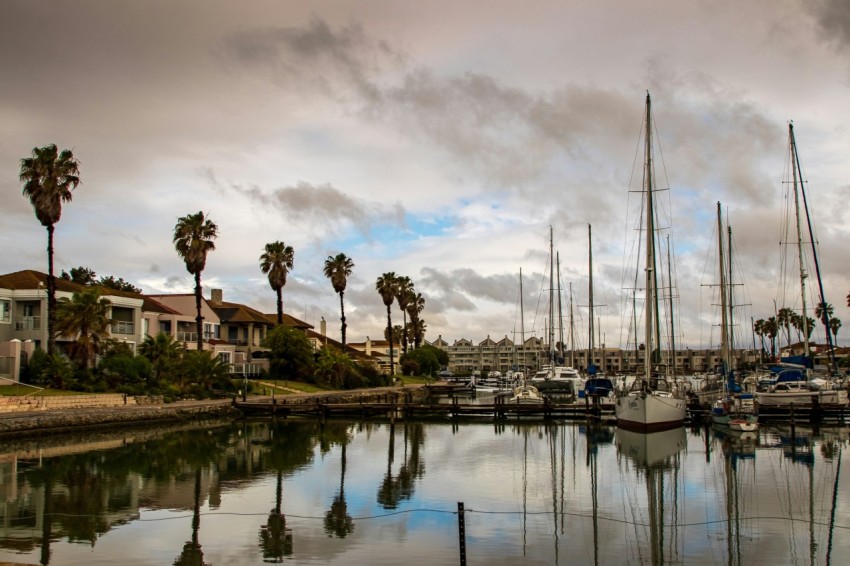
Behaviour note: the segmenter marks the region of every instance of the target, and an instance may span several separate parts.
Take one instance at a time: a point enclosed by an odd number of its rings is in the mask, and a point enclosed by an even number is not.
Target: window
[[[7,323],[11,321],[11,301],[7,300],[0,300],[0,322],[7,322]]]

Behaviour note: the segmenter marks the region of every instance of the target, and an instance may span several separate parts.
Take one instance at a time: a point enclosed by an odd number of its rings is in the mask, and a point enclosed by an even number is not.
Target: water
[[[850,548],[850,509],[844,500],[850,488],[841,453],[848,443],[847,428],[765,428],[757,434],[726,435],[709,428],[682,429],[649,435],[570,423],[415,423],[256,421],[195,424],[168,429],[133,430],[0,443],[0,562],[35,564],[222,565],[285,561],[300,564],[459,564],[458,502],[464,502],[467,564],[844,564]]]

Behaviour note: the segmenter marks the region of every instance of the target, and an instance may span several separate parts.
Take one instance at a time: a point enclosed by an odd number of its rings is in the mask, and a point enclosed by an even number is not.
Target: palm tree
[[[139,354],[146,358],[151,362],[154,373],[154,379],[158,381],[170,370],[174,371],[183,351],[182,343],[175,341],[173,336],[164,332],[161,332],[154,337],[150,336],[146,336],[143,342],[139,347]]]
[[[759,319],[754,322],[753,329],[754,333],[760,337],[761,347],[761,351],[764,352],[765,350],[765,344],[764,339],[766,332],[766,321],[763,319]]]
[[[779,333],[779,324],[776,317],[770,317],[765,324],[765,330],[770,340],[771,348],[771,356],[774,360],[776,356],[776,338]]]
[[[791,340],[791,334],[790,330],[795,314],[790,308],[784,307],[777,312],[776,321],[778,326],[785,329],[785,333],[787,341],[787,345],[790,346]]]
[[[29,198],[39,222],[46,228],[48,235],[48,245],[47,314],[48,322],[47,353],[52,354],[55,348],[55,311],[56,307],[54,267],[53,262],[54,250],[53,241],[55,224],[61,219],[62,203],[72,201],[72,191],[80,183],[79,174],[79,164],[70,150],[58,151],[56,146],[52,144],[41,148],[33,148],[31,157],[22,158],[19,179],[23,184],[23,195]]]
[[[109,316],[111,308],[111,304],[109,300],[101,296],[99,288],[87,288],[79,292],[74,293],[71,299],[63,298],[58,301],[55,325],[55,330],[58,336],[72,336],[76,338],[70,349],[71,357],[77,360],[81,367],[87,369],[101,349],[101,344],[109,335],[110,326],[112,322]]]
[[[200,211],[196,214],[192,214],[179,218],[175,226],[173,241],[178,254],[184,261],[188,272],[194,276],[195,286],[197,349],[203,350],[203,318],[201,314],[201,301],[202,297],[201,274],[205,267],[207,253],[216,249],[213,240],[217,237],[218,227]]]
[[[415,293],[411,298],[410,302],[407,307],[407,311],[411,322],[411,327],[413,330],[413,340],[415,348],[419,348],[424,337],[424,333],[426,326],[419,316],[424,309],[425,303],[424,297],[419,293]]]
[[[829,321],[832,317],[834,312],[834,306],[828,303],[822,302],[816,306],[815,311],[815,317],[822,322],[825,326],[829,326]]]
[[[380,295],[387,310],[387,327],[385,333],[389,342],[390,364],[390,376],[394,375],[394,359],[392,330],[391,311],[391,307],[394,301],[396,293],[397,278],[394,272],[387,272],[380,276],[376,282],[376,290]]]
[[[842,325],[840,319],[836,318],[830,318],[830,328],[834,337],[833,343],[837,345],[837,334]]]
[[[351,274],[355,263],[343,253],[340,253],[335,256],[328,256],[324,265],[324,275],[330,279],[334,290],[340,297],[341,319],[341,340],[343,352],[345,351],[346,339],[346,331],[347,325],[344,310],[344,293],[347,283],[347,279]]]
[[[408,342],[407,319],[407,308],[411,301],[414,294],[414,285],[410,278],[406,276],[400,276],[397,278],[396,291],[396,298],[398,305],[402,312],[403,316],[403,327],[402,347],[403,353],[407,353]]]
[[[280,241],[276,241],[265,245],[265,251],[260,257],[260,266],[263,273],[268,275],[269,284],[276,293],[277,301],[277,320],[278,324],[283,324],[283,318],[282,288],[285,286],[288,272],[293,268],[294,254],[293,248]]]

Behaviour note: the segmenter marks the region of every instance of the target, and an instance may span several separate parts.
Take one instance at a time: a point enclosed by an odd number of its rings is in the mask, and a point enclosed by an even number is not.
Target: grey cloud
[[[167,289],[174,289],[183,286],[184,282],[184,277],[172,275],[167,278],[163,286]]]
[[[372,225],[381,224],[390,224],[403,228],[405,224],[405,209],[399,202],[391,205],[355,198],[337,189],[329,184],[316,185],[303,181],[294,186],[284,187],[267,192],[256,186],[244,187],[237,184],[222,185],[212,171],[208,170],[205,174],[215,189],[221,191],[231,191],[241,195],[257,206],[266,209],[271,208],[283,214],[292,221],[303,225],[320,224],[335,233],[340,227],[351,226],[366,237],[370,237]]]
[[[225,60],[237,64],[263,68],[271,72],[274,80],[292,86],[304,82],[319,88],[327,94],[336,97],[341,95],[340,88],[353,88],[358,95],[375,102],[379,101],[381,92],[373,80],[384,67],[400,60],[400,55],[393,52],[385,42],[374,40],[365,33],[361,26],[354,24],[334,29],[320,18],[314,17],[306,27],[270,28],[250,30],[231,35],[222,43],[221,52]]]
[[[835,42],[844,49],[850,48],[850,4],[845,0],[816,0],[803,3],[804,7],[813,15],[817,24],[825,33],[827,37]]]

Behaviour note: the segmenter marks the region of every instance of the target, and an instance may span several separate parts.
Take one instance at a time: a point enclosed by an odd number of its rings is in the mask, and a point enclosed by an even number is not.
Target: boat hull
[[[848,393],[844,390],[821,390],[819,391],[794,391],[766,392],[756,393],[755,397],[759,406],[787,406],[793,404],[797,406],[830,405],[848,405]]]
[[[652,393],[638,392],[618,397],[615,406],[615,413],[617,420],[617,426],[624,429],[645,432],[658,431],[683,426],[686,414],[686,408],[684,399]]]

